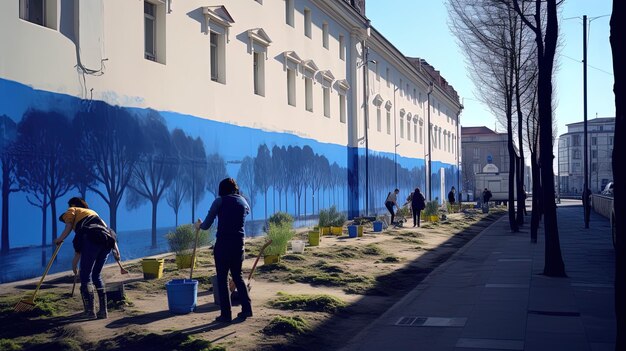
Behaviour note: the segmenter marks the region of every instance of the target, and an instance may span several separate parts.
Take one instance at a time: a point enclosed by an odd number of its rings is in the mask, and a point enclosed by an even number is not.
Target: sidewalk
[[[542,275],[544,264],[544,243],[541,228],[537,244],[530,244],[529,223],[525,225],[521,233],[510,234],[506,215],[488,228],[427,277],[422,283],[384,314],[351,340],[344,350],[560,350],[614,350],[615,330],[614,299],[614,256],[608,220],[592,212],[589,229],[584,229],[581,206],[564,206],[558,208],[559,231],[563,257],[568,278],[550,278]]]

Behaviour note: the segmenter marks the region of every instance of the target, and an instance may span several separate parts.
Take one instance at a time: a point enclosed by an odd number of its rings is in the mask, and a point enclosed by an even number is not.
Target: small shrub
[[[309,327],[307,322],[302,317],[298,316],[293,317],[285,316],[277,316],[261,331],[267,335],[274,335],[297,334],[303,334],[308,331]]]
[[[434,216],[438,214],[438,208],[439,206],[437,201],[431,201],[427,202],[425,207],[424,212],[426,216]]]
[[[383,250],[379,247],[373,244],[372,244],[365,246],[363,249],[363,253],[366,255],[382,255],[384,254]]]
[[[383,258],[382,257],[381,262],[386,263],[398,263],[400,261],[399,258],[398,258],[394,256],[387,256]]]
[[[292,226],[294,221],[293,217],[289,214],[285,212],[276,212],[276,213],[270,216],[268,220],[269,225],[270,224],[279,225],[284,224],[288,224]]]
[[[396,214],[396,216],[403,217],[411,217],[412,215],[408,206],[404,206],[404,207],[399,208]]]
[[[269,302],[270,307],[286,310],[298,310],[333,313],[346,306],[346,303],[339,299],[333,296],[323,294],[321,295],[295,295],[278,292],[279,297]]]
[[[171,232],[166,235],[167,240],[171,251],[177,254],[190,254],[193,249],[195,241],[195,230],[191,224],[186,224],[177,227],[174,232]],[[209,231],[200,230],[198,240],[198,247],[206,245],[209,243]]]
[[[347,218],[346,215],[338,211],[334,205],[330,209],[326,209],[320,210],[319,217],[319,227],[326,227],[333,226],[338,227],[342,227]]]
[[[291,224],[284,223],[280,225],[277,225],[270,223],[267,238],[272,240],[271,244],[266,247],[265,251],[265,255],[284,255],[287,249],[288,243],[293,237],[295,233],[292,229]]]

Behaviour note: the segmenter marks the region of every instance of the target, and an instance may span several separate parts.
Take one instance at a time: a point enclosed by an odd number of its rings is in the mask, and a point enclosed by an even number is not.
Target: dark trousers
[[[414,227],[417,225],[419,228],[420,226],[421,216],[421,210],[413,208],[412,210]]]
[[[395,214],[393,209],[394,203],[389,201],[385,203],[386,208],[387,208],[391,215],[391,223],[389,224],[393,224],[394,222],[394,220]]]
[[[249,296],[247,288],[242,277],[242,264],[244,257],[243,249],[235,250],[228,250],[220,249],[216,246],[214,253],[214,257],[216,266],[217,280],[220,302],[221,316],[232,317],[231,312],[231,308],[230,293],[228,285],[228,273],[230,272],[233,280],[236,286],[241,303],[243,312],[251,312],[251,300]]]
[[[111,250],[101,245],[96,244],[87,238],[82,241],[80,263],[79,267],[80,271],[81,289],[86,290],[89,284],[92,280],[96,289],[104,289],[104,284],[101,278],[101,272],[104,265]]]

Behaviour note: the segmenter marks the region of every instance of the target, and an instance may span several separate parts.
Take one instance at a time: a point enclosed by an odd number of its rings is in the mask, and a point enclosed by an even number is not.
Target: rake
[[[14,308],[14,312],[22,312],[31,311],[36,306],[34,301],[36,296],[44,280],[44,279],[52,265],[57,255],[62,244],[57,245],[55,250],[52,255],[50,260],[33,294],[30,298],[26,298],[19,301]]]

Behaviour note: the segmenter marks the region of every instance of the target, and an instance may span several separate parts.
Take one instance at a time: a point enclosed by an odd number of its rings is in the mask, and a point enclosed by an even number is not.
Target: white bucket
[[[292,242],[291,240],[292,252],[295,253],[303,253],[304,251],[305,246],[305,242],[301,240],[293,240]]]

